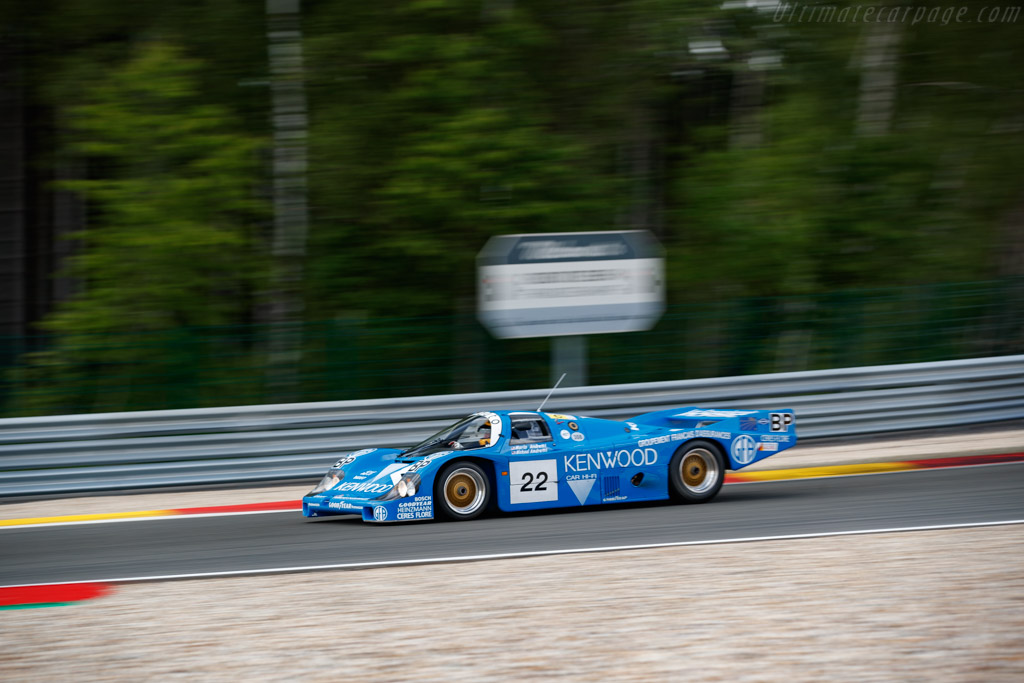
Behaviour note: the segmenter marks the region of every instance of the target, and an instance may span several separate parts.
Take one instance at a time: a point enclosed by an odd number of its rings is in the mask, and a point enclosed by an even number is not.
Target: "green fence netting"
[[[249,325],[191,328],[76,337],[72,343],[44,335],[0,339],[0,409],[4,416],[179,408],[287,402],[340,400],[548,387],[551,357],[549,339],[497,340],[469,315],[449,317],[379,318],[352,316],[280,327]],[[842,291],[808,296],[750,298],[671,305],[654,328],[643,332],[592,336],[587,339],[589,384],[613,384],[983,357],[1024,352],[1024,278],[996,281]]]

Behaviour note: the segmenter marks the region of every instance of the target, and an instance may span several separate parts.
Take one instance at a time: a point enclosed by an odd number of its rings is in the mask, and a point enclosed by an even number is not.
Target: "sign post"
[[[551,337],[551,355],[550,372],[552,381],[563,372],[566,376],[565,386],[585,386],[588,380],[587,345],[587,337],[583,335],[573,335]]]
[[[552,374],[568,373],[566,385],[586,384],[586,341],[583,335],[645,330],[653,326],[665,309],[663,248],[648,231],[593,232],[504,235],[492,237],[478,255],[478,317],[494,336],[500,338],[552,337]]]

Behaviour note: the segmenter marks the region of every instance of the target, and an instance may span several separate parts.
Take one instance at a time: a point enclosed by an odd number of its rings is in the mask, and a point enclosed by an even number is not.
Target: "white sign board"
[[[647,231],[617,231],[493,236],[478,256],[478,314],[481,321],[495,336],[501,338],[579,335],[643,330],[653,326],[664,310],[664,261],[659,243]]]

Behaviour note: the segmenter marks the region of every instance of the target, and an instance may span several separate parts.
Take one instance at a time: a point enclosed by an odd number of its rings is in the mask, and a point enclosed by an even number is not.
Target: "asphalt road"
[[[298,512],[209,517],[185,517],[64,526],[0,528],[0,585],[116,579],[394,561],[700,541],[1024,520],[1024,463],[993,466],[919,471],[874,475],[727,485],[713,503],[697,506],[653,504],[497,516],[463,523],[415,523],[395,525],[370,525],[353,518],[305,520]],[[56,502],[51,514],[74,514]]]

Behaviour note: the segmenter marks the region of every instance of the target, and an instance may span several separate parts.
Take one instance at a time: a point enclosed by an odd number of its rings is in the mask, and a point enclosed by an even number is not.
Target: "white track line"
[[[353,570],[433,564],[456,563],[591,553],[754,542],[849,536],[887,533],[977,528],[1024,524],[1024,519],[998,521],[841,531],[674,542],[555,550],[544,550],[494,554],[439,557],[418,559],[302,566],[229,571],[96,579],[34,584],[0,585],[1,589],[34,586],[55,586],[79,583],[124,583],[266,575],[333,570]]]

